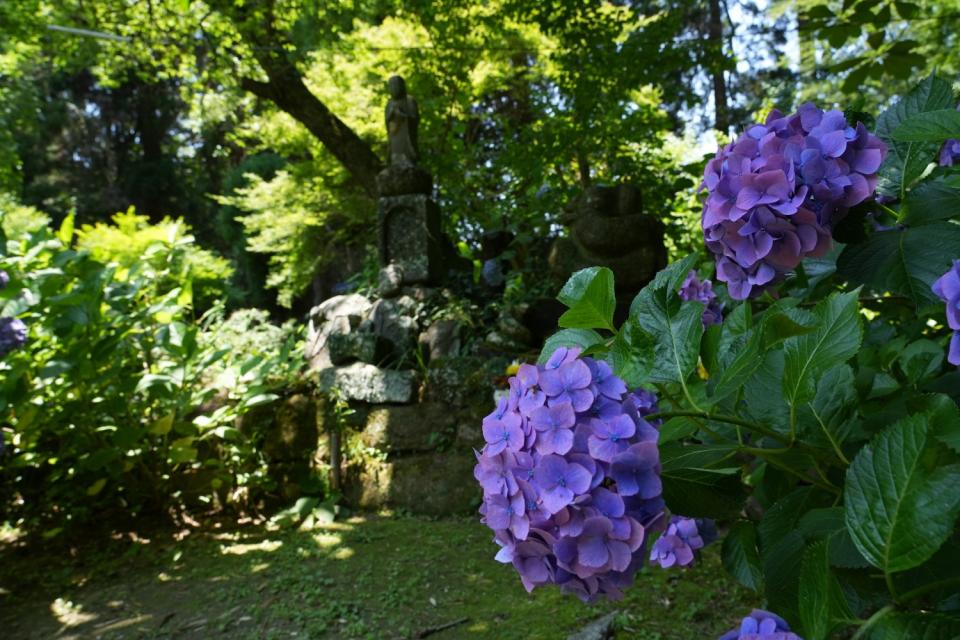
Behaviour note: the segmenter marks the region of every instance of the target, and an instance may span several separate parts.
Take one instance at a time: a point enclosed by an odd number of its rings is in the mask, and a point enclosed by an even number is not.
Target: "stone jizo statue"
[[[385,117],[389,143],[390,156],[389,161],[390,166],[414,166],[418,159],[417,132],[419,121],[418,105],[415,99],[407,94],[405,80],[399,76],[392,76],[388,82],[390,97],[385,110]]]

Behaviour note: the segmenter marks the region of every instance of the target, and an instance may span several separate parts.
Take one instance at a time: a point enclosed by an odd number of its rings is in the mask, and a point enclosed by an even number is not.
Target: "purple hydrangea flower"
[[[27,339],[27,327],[19,318],[3,317],[0,320],[0,358],[4,357],[12,351],[24,345]]]
[[[840,110],[823,111],[808,102],[794,114],[786,117],[774,109],[764,124],[751,125],[739,139],[722,148],[706,166],[702,187],[708,191],[701,217],[706,245],[716,257],[718,279],[726,283],[732,298],[741,299],[755,295],[797,266],[805,256],[822,256],[831,247],[831,227],[849,208],[869,198],[875,190],[878,170],[887,151],[886,145],[859,123],[851,127]]]
[[[5,289],[9,283],[10,279],[9,275],[6,271],[0,270],[0,290]]]
[[[686,278],[679,291],[680,298],[685,301],[695,300],[704,304],[705,308],[702,314],[702,322],[705,327],[714,324],[720,324],[722,320],[722,310],[723,306],[712,289],[712,282],[708,279],[701,281],[695,271],[691,271]]]
[[[932,287],[933,292],[946,303],[946,316],[948,325],[954,332],[950,342],[948,354],[948,360],[951,364],[960,366],[960,260],[955,260],[952,267],[935,282]]]
[[[473,472],[485,495],[479,511],[500,548],[495,558],[516,568],[527,591],[550,583],[589,602],[602,596],[619,598],[645,560],[647,535],[664,529],[665,523],[657,442],[659,422],[650,422],[644,417],[657,412],[657,397],[643,389],[631,393],[605,362],[579,357],[579,349],[557,349],[544,366],[522,365],[509,381],[510,393],[483,422],[485,444]]]
[[[739,628],[730,631],[721,636],[718,640],[803,640],[800,636],[790,631],[789,624],[779,616],[765,610],[755,609],[748,616],[743,619]]]
[[[484,419],[482,425],[482,431],[487,444],[485,451],[492,455],[499,453],[505,449],[509,449],[513,451],[518,451],[522,448],[524,441],[524,433],[521,427],[522,423],[521,417],[514,411],[510,410],[509,398],[501,398],[496,410]]]
[[[662,568],[668,568],[675,565],[682,566],[690,566],[694,561],[696,552],[717,538],[716,524],[711,519],[696,519],[679,516],[673,516],[667,529],[654,544],[651,551],[650,561],[659,563]]]

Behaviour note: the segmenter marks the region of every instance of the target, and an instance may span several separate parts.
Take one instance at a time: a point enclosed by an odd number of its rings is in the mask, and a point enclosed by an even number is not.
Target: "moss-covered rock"
[[[408,456],[386,461],[367,460],[362,467],[352,467],[348,473],[345,497],[353,506],[372,510],[386,508],[402,509],[412,513],[437,516],[470,512],[479,505],[480,491],[473,477],[474,457],[470,452],[447,452],[441,454],[427,453]]]

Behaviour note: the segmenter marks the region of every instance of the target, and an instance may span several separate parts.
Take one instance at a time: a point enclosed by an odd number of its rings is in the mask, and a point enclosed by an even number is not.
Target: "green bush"
[[[102,225],[85,231],[81,245],[97,240],[92,249],[72,250],[72,216],[56,234],[45,227],[6,242],[0,265],[12,278],[0,295],[3,316],[17,316],[30,327],[27,344],[0,361],[0,410],[3,414],[5,450],[0,461],[0,516],[29,529],[56,532],[67,524],[118,510],[131,515],[192,501],[230,503],[267,485],[265,463],[257,448],[258,433],[241,433],[235,426],[238,417],[254,406],[274,401],[277,391],[298,374],[297,333],[280,329],[268,346],[231,343],[216,338],[230,331],[219,304],[194,323],[188,279],[195,256],[204,255],[176,223],[168,223],[168,237],[144,241],[155,229],[131,214],[121,214],[117,230]],[[135,237],[146,260],[128,260],[124,267],[115,255],[125,255],[121,238]],[[108,265],[96,255],[113,255]]]
[[[77,247],[88,251],[93,258],[103,263],[117,263],[117,277],[124,280],[130,271],[141,265],[144,261],[149,262],[154,270],[163,273],[163,280],[159,282],[161,290],[168,291],[178,286],[193,292],[195,307],[205,310],[226,293],[226,283],[232,275],[233,269],[229,261],[195,244],[190,227],[180,219],[165,218],[157,224],[150,224],[147,215],[137,215],[133,207],[112,217],[113,225],[100,222],[93,225],[83,225],[78,232]]]

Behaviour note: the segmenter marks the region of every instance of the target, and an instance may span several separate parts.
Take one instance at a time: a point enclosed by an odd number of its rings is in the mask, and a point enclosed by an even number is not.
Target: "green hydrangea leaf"
[[[930,443],[928,417],[922,414],[907,417],[892,425],[861,450],[851,464],[846,477],[845,510],[847,528],[858,549],[870,563],[889,574],[916,567],[931,557],[952,532],[960,502],[960,464],[931,468],[936,461],[925,455]]]
[[[784,342],[784,365],[783,390],[785,399],[794,405],[810,401],[815,395],[817,378],[824,372],[850,359],[858,350],[862,340],[862,332],[857,299],[859,290],[846,293],[835,293],[817,305],[813,312],[819,322],[816,331],[791,337]]]
[[[755,591],[761,591],[763,587],[763,573],[757,545],[757,536],[754,524],[748,521],[738,521],[732,525],[724,540],[722,547],[722,561],[726,570],[743,585]]]
[[[799,610],[806,640],[825,640],[841,621],[851,619],[853,615],[841,589],[840,585],[830,568],[830,555],[827,541],[821,540],[809,545],[803,555],[800,572],[799,603]]]
[[[613,271],[605,267],[591,267],[574,273],[569,279],[559,294],[558,299],[569,308],[560,318],[558,323],[561,328],[586,329],[606,329],[614,332],[613,317],[616,306]]]

